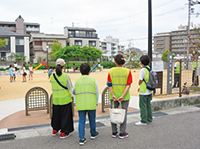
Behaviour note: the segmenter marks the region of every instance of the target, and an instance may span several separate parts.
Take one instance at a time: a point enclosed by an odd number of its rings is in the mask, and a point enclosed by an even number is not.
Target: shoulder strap
[[[146,66],[142,67],[145,68],[150,72],[151,70],[151,68],[149,68]]]
[[[68,90],[68,88],[62,85],[58,80],[55,75],[55,73],[53,73],[54,78],[60,86],[67,90]]]

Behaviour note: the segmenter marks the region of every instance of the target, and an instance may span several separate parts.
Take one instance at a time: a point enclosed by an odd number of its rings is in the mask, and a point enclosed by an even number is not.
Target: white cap
[[[56,60],[56,65],[59,65],[64,66],[65,65],[65,61],[61,58],[60,58]]]

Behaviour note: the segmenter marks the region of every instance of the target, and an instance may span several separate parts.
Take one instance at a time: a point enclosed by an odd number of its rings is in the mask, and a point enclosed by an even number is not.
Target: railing
[[[98,38],[98,35],[96,34],[88,34],[80,33],[77,33],[73,34],[69,34],[69,37],[76,37],[89,38]]]

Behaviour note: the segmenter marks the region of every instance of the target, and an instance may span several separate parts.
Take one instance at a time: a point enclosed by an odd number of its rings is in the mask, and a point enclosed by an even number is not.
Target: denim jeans
[[[86,113],[87,111],[89,120],[90,128],[90,134],[93,135],[96,133],[96,110],[81,110],[83,111],[78,111],[79,117],[79,128],[78,126],[79,134],[79,138],[81,139],[85,137],[85,125],[86,117]]]

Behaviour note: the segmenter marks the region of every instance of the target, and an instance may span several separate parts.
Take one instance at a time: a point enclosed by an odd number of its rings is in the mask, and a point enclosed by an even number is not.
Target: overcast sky
[[[147,46],[148,42],[147,38],[148,36],[148,0],[6,0],[1,2],[0,9],[0,21],[14,21],[20,15],[24,18],[25,22],[39,23],[41,25],[40,31],[46,33],[63,34],[64,30],[63,31],[64,26],[72,26],[72,22],[74,22],[74,25],[78,27],[91,27],[97,29],[98,37],[102,40],[110,35],[115,38],[119,38],[121,44],[127,46],[130,39],[134,39],[132,41],[135,47],[139,48],[142,50],[147,50]],[[160,32],[168,32],[173,30],[177,30],[180,24],[187,25],[188,19],[188,0],[152,0],[152,8],[153,30],[153,35]],[[200,16],[191,15],[191,21],[194,24],[200,24]],[[195,10],[194,12],[200,12],[200,5],[194,6]]]

